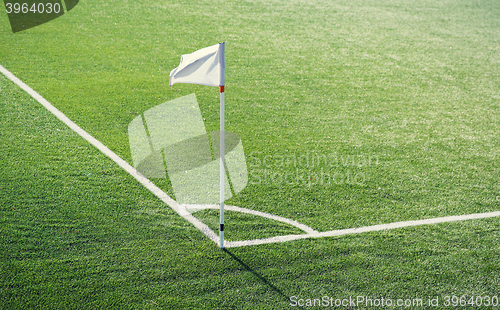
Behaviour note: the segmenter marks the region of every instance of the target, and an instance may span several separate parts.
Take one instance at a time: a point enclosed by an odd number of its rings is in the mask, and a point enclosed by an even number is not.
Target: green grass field
[[[169,72],[179,64],[180,56],[219,42],[226,41],[226,129],[242,136],[250,182],[244,190],[225,203],[290,218],[320,231],[500,210],[500,2],[493,0],[446,0],[432,1],[382,0],[328,1],[324,0],[218,1],[110,1],[82,0],[71,12],[48,23],[19,33],[12,33],[6,13],[0,13],[0,64],[26,83],[76,123],[131,164],[127,125],[140,113],[169,100],[195,93],[208,131],[219,130],[219,94],[217,88],[186,84],[168,85]],[[354,309],[391,308],[439,309],[462,308],[445,305],[445,296],[500,297],[500,226],[498,217],[330,238],[311,239],[222,250],[98,150],[78,136],[12,82],[0,76],[0,309],[294,309],[292,300],[328,297],[342,299],[360,296],[398,300],[423,298],[422,307],[371,307],[361,303]],[[299,233],[298,229],[257,217],[227,211],[226,238],[240,240]],[[215,230],[218,223],[218,211],[200,211],[194,214]],[[174,196],[169,180],[152,179],[159,187]],[[467,304],[472,309],[499,309],[498,305],[482,306]],[[427,299],[438,297],[440,306],[430,307]]]

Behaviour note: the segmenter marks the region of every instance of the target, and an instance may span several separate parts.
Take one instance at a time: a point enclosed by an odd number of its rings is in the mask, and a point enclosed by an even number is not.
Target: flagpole
[[[224,154],[225,152],[224,142],[225,138],[224,125],[224,96],[225,74],[225,42],[221,42],[223,43],[219,43],[219,49],[220,81],[220,143],[220,248],[224,250],[224,198],[225,176]]]
[[[224,192],[225,178],[224,157],[224,142],[225,138],[224,129],[224,86],[220,86],[220,248],[224,250]]]

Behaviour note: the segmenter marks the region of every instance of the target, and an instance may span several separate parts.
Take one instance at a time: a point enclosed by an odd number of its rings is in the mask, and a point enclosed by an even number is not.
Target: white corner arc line
[[[308,226],[294,220],[268,213],[250,209],[235,206],[225,205],[226,210],[232,211],[254,215],[282,222],[298,228],[304,231],[309,234],[320,233]],[[197,204],[188,204],[184,206],[188,209],[211,209],[215,210],[219,209],[219,205],[211,205],[207,204],[203,205]]]
[[[132,176],[156,196],[172,208],[177,213],[182,217],[191,223],[217,245],[219,241],[219,236],[205,224],[192,215],[186,208],[186,206],[179,204],[145,177],[141,173],[96,139],[89,134],[66,116],[35,91],[15,76],[9,71],[0,65],[0,72],[26,92],[46,108],[50,112],[79,135],[111,159]],[[309,233],[306,234],[278,236],[269,238],[239,241],[227,241],[225,246],[226,248],[282,242],[310,238],[316,238],[338,236],[407,227],[476,219],[496,217],[500,216],[500,211],[434,218],[428,219],[399,222],[355,228],[318,232],[307,226],[285,218],[263,212],[238,207],[234,207],[234,211],[242,212],[262,216],[284,222],[297,227]],[[298,223],[302,227],[296,226]]]

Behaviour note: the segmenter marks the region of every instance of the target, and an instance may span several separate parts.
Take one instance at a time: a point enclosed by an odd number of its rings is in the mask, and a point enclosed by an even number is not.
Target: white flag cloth
[[[190,54],[181,55],[181,60],[179,66],[171,71],[169,81],[170,86],[176,83],[183,83],[198,84],[210,86],[224,86],[224,69],[225,65],[224,60],[224,43],[220,43],[215,45],[198,50]]]

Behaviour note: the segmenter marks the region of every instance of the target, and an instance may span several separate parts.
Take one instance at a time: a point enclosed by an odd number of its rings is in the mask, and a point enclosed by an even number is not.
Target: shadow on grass
[[[261,275],[254,270],[249,266],[241,260],[234,254],[230,252],[225,248],[223,251],[228,254],[236,261],[248,271],[250,272],[266,285],[281,296],[286,300],[288,300],[288,298],[283,292]]]

